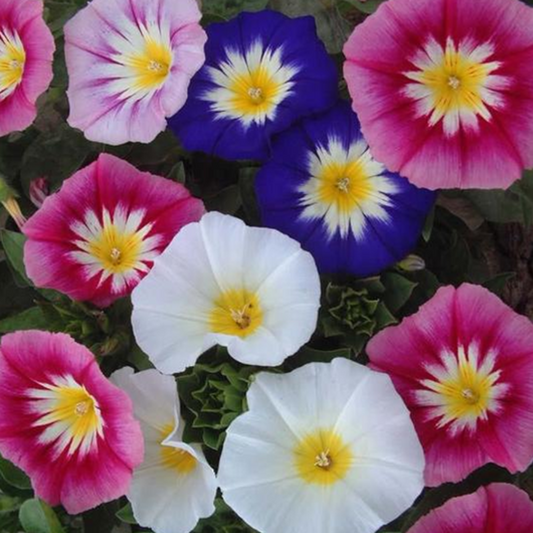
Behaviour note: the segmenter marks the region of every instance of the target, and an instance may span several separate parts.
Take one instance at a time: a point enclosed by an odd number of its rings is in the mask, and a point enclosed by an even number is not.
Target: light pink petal
[[[166,126],[166,118],[179,110],[185,102],[190,79],[203,64],[205,57],[203,51],[206,38],[205,33],[198,23],[201,17],[196,1],[147,0],[140,4],[124,0],[109,2],[105,0],[94,0],[88,6],[80,11],[65,27],[65,52],[70,81],[68,92],[70,107],[69,125],[82,130],[88,139],[113,145],[129,142],[151,142]],[[145,32],[151,35],[163,35],[168,40],[172,55],[172,68],[163,84],[148,92],[130,91],[135,81],[124,67],[124,58],[142,52]]]

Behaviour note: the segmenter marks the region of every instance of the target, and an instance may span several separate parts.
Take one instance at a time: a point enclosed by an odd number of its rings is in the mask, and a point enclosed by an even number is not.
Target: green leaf
[[[21,182],[27,192],[31,181],[40,177],[47,177],[56,187],[78,170],[95,146],[86,140],[82,133],[70,128],[65,124],[61,124],[53,133],[44,132],[38,136],[25,152],[22,160],[21,175]]]
[[[271,8],[279,11],[291,17],[310,15],[314,17],[316,22],[318,35],[325,45],[330,54],[336,54],[342,51],[344,45],[350,33],[351,28],[347,21],[343,18],[338,7],[337,0],[270,0],[269,5]]]
[[[512,279],[516,277],[516,272],[503,272],[488,280],[482,283],[482,285],[489,290],[499,296],[501,296],[504,289],[508,282]]]
[[[5,481],[10,485],[16,488],[23,490],[31,489],[31,483],[28,477],[25,473],[10,462],[5,459],[0,457],[0,474]]]
[[[23,251],[26,238],[23,234],[3,229],[0,233],[0,238],[5,253],[9,263],[15,274],[20,285],[23,286],[33,286],[26,274],[23,258]]]
[[[136,369],[140,371],[149,369],[154,368],[152,364],[149,360],[147,356],[136,344],[129,354],[127,358],[129,363],[135,366]]]
[[[348,2],[362,12],[366,14],[371,14],[375,12],[381,4],[387,0],[364,0],[366,1],[358,0],[347,0]]]
[[[51,325],[40,307],[33,307],[13,316],[0,320],[0,334],[4,334],[16,331],[20,331],[34,329],[38,329],[48,331],[55,331],[55,328]]]
[[[386,287],[386,291],[383,295],[383,301],[392,313],[397,313],[407,302],[411,296],[417,284],[396,273],[391,272],[387,272],[382,275],[382,281]]]
[[[218,211],[225,214],[234,215],[241,207],[242,203],[239,186],[237,185],[231,185],[223,189],[215,195],[205,199],[205,204],[208,211]]]
[[[298,353],[290,358],[287,362],[288,368],[294,368],[313,362],[323,362],[328,363],[339,357],[350,358],[351,353],[349,348],[343,348],[332,350],[320,350],[304,346]]]
[[[429,242],[433,229],[435,218],[435,205],[431,210],[429,214],[426,219],[422,233],[422,236],[425,242]]]
[[[29,499],[21,507],[19,513],[19,519],[23,528],[26,533],[65,533],[53,509],[39,499]]]
[[[267,0],[202,0],[202,11],[211,15],[215,15],[224,19],[228,19],[236,15],[243,10],[248,11],[256,11],[264,9],[267,3]]]
[[[526,225],[531,225],[533,222],[533,171],[526,171],[521,179],[515,183],[507,190],[471,190],[463,191],[462,194],[469,199],[479,212],[486,220],[497,223],[504,223],[517,222]]]
[[[129,524],[137,524],[137,522],[134,517],[132,508],[130,503],[128,502],[127,504],[118,511],[117,511],[116,515],[121,521],[126,523]]]
[[[245,214],[247,221],[250,225],[260,225],[261,219],[256,197],[255,192],[255,179],[258,169],[257,167],[248,167],[240,170],[239,177],[239,181],[240,193]]]

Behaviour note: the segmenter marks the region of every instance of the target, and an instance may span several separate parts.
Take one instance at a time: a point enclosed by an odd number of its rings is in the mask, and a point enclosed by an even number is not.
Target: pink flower
[[[24,232],[28,238],[25,248],[24,259],[28,275],[37,286],[55,289],[65,293],[75,300],[90,301],[103,308],[129,293],[150,269],[154,259],[163,251],[174,236],[185,224],[199,220],[204,212],[202,201],[192,198],[186,188],[170,180],[139,171],[128,163],[110,155],[102,154],[98,160],[65,181],[60,191],[48,197],[38,211],[24,226]]]
[[[65,25],[65,52],[70,81],[68,93],[71,111],[68,121],[71,126],[81,129],[89,140],[115,145],[133,141],[149,143],[166,127],[166,118],[175,114],[185,103],[190,79],[205,62],[203,48],[207,37],[199,24],[201,14],[195,0],[145,0],[141,2],[126,0],[94,0]]]
[[[407,533],[531,533],[533,529],[533,503],[525,492],[510,484],[495,483],[486,487],[482,487],[473,494],[453,498],[440,507],[420,519]]]
[[[20,131],[30,126],[36,116],[36,100],[48,87],[52,79],[52,63],[55,46],[52,35],[43,19],[43,2],[39,0],[1,0],[0,5],[0,136],[16,131]]]
[[[506,188],[521,176],[523,169],[533,167],[533,16],[533,9],[518,0],[389,0],[354,30],[344,49],[347,60],[344,71],[353,102],[353,108],[358,113],[364,134],[375,157],[392,171],[399,172],[416,185],[428,188]]]
[[[30,476],[36,495],[52,505],[62,504],[69,513],[76,514],[124,495],[128,490],[133,470],[143,459],[143,439],[139,424],[132,418],[132,405],[127,395],[104,377],[90,352],[66,335],[32,331],[24,331],[3,336],[0,345],[0,454],[21,468]]]
[[[464,284],[458,288],[444,287],[414,315],[406,319],[399,325],[385,329],[370,341],[367,350],[373,368],[388,373],[409,409],[426,455],[426,484],[431,487],[450,481],[457,482],[485,463],[493,462],[513,472],[525,470],[533,459],[533,324],[525,317],[518,315],[497,297],[482,287]]]

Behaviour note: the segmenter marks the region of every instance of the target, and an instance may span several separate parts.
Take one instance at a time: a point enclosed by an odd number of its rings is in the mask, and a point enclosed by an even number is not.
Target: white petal
[[[217,487],[215,475],[212,469],[206,464],[199,462],[194,470],[187,474],[181,475],[175,470],[166,468],[162,466],[145,469],[141,466],[134,474],[128,497],[132,505],[134,517],[141,526],[150,528],[156,533],[189,533],[196,525],[199,519],[210,516],[215,510],[214,503]]]
[[[284,530],[293,533],[372,533],[407,509],[423,488],[424,459],[422,449],[407,410],[388,377],[345,359],[337,359],[329,364],[310,364],[284,375],[260,373],[247,394],[249,411],[236,419],[228,429],[219,467],[219,480],[225,501],[248,523],[262,533],[277,533]],[[311,484],[301,478],[294,462],[294,451],[302,437],[319,430],[333,428],[335,432],[351,450],[354,460],[343,478],[329,485]]]
[[[144,424],[159,431],[170,424],[176,424],[177,420],[176,415],[179,411],[179,401],[176,384],[174,378],[160,374],[157,370],[151,369],[134,374],[132,369],[126,367],[116,371],[111,375],[110,380],[127,393],[133,404],[134,416]]]

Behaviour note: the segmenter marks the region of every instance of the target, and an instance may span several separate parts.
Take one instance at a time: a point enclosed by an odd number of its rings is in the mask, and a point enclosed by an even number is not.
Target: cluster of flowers
[[[233,217],[210,212],[179,183],[139,171],[126,162],[105,153],[65,182],[24,225],[26,271],[37,287],[57,289],[73,298],[103,307],[132,294],[134,337],[156,368],[137,373],[125,368],[105,379],[91,353],[65,335],[31,331],[3,336],[0,349],[0,453],[29,473],[37,496],[74,514],[127,494],[137,522],[159,533],[188,533],[200,518],[212,515],[217,487],[234,511],[259,532],[372,533],[410,507],[424,487],[460,480],[490,461],[518,473],[533,462],[533,325],[486,290],[472,285],[442,288],[415,315],[377,334],[367,346],[370,368],[343,358],[327,364],[311,363],[288,374],[258,373],[247,394],[248,410],[230,424],[216,476],[199,446],[182,442],[183,423],[173,374],[189,368],[207,349],[220,344],[240,363],[274,367],[299,350],[315,331],[320,303],[320,272],[370,276],[401,260],[415,245],[439,187],[507,187],[533,162],[533,10],[515,0],[390,0],[355,30],[345,47],[345,75],[354,107],[339,99],[337,70],[317,36],[312,17],[290,19],[276,12],[243,13],[232,21],[210,25],[204,33],[196,0],[94,0],[65,26],[65,50],[69,75],[70,124],[84,131],[88,139],[111,144],[152,141],[169,124],[185,147],[229,159],[254,159],[264,162],[255,184],[265,228],[254,228]],[[54,45],[38,0],[4,0],[0,6],[0,135],[28,126],[35,117],[35,100],[49,85]],[[494,484],[471,495],[455,498],[417,522],[410,533],[514,531],[528,533],[533,529],[533,503],[513,486]]]

